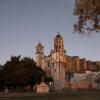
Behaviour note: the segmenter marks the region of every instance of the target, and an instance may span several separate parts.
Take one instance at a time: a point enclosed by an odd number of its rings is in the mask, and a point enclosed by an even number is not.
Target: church
[[[67,55],[66,51],[64,47],[64,42],[63,38],[59,32],[58,33],[54,39],[54,48],[53,48],[48,56],[45,56],[44,51],[44,46],[39,42],[36,47],[36,62],[37,66],[42,68],[46,73],[46,75],[52,77],[54,79],[53,86],[54,90],[61,90],[65,88],[66,88],[66,83],[68,80],[68,73],[85,73],[85,71],[96,71],[100,70],[100,61],[93,62],[89,60],[87,62],[85,58],[80,59],[78,56],[71,56]]]

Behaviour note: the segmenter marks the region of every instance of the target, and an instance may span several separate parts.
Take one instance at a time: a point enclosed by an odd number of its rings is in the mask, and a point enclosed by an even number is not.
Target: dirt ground
[[[79,90],[77,91],[70,91],[56,92],[52,92],[44,94],[38,94],[31,92],[12,92],[8,93],[0,92],[0,100],[100,100],[100,90],[91,90],[87,91],[86,89],[86,91],[82,90],[83,91]]]

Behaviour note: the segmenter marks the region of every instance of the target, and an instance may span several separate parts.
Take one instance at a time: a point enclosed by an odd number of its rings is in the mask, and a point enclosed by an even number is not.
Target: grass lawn
[[[36,95],[35,93],[35,95],[32,93],[14,93],[4,94],[0,94],[0,100],[100,100],[100,91],[80,91],[74,92],[76,91],[72,92],[70,91],[68,92],[69,91],[65,92],[53,93],[45,94]]]

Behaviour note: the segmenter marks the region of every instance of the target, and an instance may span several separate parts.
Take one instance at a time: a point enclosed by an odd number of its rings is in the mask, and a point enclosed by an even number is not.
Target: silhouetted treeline
[[[39,67],[37,67],[33,59],[26,57],[22,58],[19,56],[11,56],[10,60],[6,62],[3,66],[1,64],[0,69],[0,90],[4,90],[6,88],[10,89],[8,90],[12,90],[23,89],[24,90],[27,86],[32,88],[35,84],[39,84],[42,80],[42,77],[45,76],[45,72]]]

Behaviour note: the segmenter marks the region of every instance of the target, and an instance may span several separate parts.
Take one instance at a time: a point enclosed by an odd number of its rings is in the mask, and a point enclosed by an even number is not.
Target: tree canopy
[[[73,26],[74,26],[74,31],[79,33],[82,34],[88,34],[94,32],[100,32],[100,0],[75,0],[74,13],[75,16],[77,16],[78,20]]]
[[[7,61],[4,65],[2,70],[0,70],[0,81],[1,85],[0,83],[1,87],[3,85],[8,87],[13,86],[22,86],[24,87],[30,85],[34,86],[32,85],[37,84],[38,84],[42,81],[42,77],[46,74],[45,73],[40,67],[37,67],[33,59],[28,57],[25,57],[21,59],[21,57],[19,56],[11,56],[10,60]]]

